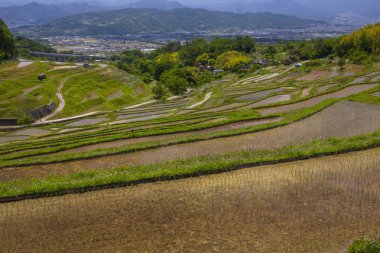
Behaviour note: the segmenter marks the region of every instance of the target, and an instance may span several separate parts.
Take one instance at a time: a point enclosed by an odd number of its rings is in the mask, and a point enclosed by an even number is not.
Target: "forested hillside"
[[[339,42],[337,46],[337,50],[339,55],[343,56],[354,53],[356,51],[360,51],[368,54],[372,54],[376,55],[380,54],[380,23],[372,25],[369,25],[351,34],[342,37]]]
[[[7,59],[12,58],[15,54],[16,53],[15,42],[13,35],[4,22],[0,18],[0,61],[3,59]]]
[[[148,33],[175,32],[179,30],[184,30],[189,32],[210,31],[222,31],[230,29],[234,31],[241,30],[251,30],[261,28],[304,28],[312,24],[319,23],[320,21],[309,20],[283,15],[277,15],[268,13],[242,14],[238,14],[226,12],[211,11],[200,9],[184,9],[186,8],[168,11],[149,9],[128,9],[81,14],[64,17],[50,22],[45,25],[25,28],[18,31],[23,34],[40,35],[97,35],[118,35]]]

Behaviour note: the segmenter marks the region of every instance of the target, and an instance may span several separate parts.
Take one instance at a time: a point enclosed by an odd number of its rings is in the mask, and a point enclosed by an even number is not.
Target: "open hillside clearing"
[[[352,240],[361,236],[376,237],[380,232],[380,178],[379,169],[380,163],[379,148],[366,151],[270,166],[258,167],[220,174],[176,181],[155,183],[123,188],[34,200],[30,200],[0,205],[0,238],[0,250],[7,252],[21,252],[26,248],[33,252],[51,251],[58,252],[172,252],[176,251],[213,252],[341,252]]]
[[[136,165],[156,163],[178,159],[182,159],[208,155],[214,155],[246,150],[269,149],[277,148],[307,142],[316,139],[348,137],[374,132],[380,128],[380,122],[379,105],[374,105],[347,101],[335,104],[320,112],[306,119],[281,127],[255,133],[183,144],[179,144],[136,152],[96,158],[89,160],[14,168],[6,168],[0,170],[0,180],[1,182],[30,177],[33,178],[37,177],[41,178],[50,175],[61,175],[94,169],[109,169],[129,165]]]

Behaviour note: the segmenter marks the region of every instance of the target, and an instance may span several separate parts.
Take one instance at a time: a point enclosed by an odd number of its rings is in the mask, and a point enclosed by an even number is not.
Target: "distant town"
[[[236,31],[231,30],[227,30],[223,32],[211,32],[207,31],[195,33],[188,32],[182,29],[175,32],[154,34],[127,34],[124,36],[74,36],[59,36],[47,37],[42,39],[45,43],[56,49],[58,52],[100,56],[105,57],[125,51],[137,49],[146,52],[150,52],[173,40],[181,41],[184,45],[188,41],[194,38],[208,38],[223,37],[228,38],[240,35],[248,35],[252,37],[257,41],[263,43],[274,43],[278,41],[297,40],[308,40],[316,38],[331,38],[340,36],[351,32],[369,23],[375,21],[361,16],[347,14],[338,16],[324,24],[316,24],[307,28],[299,29],[264,29]]]

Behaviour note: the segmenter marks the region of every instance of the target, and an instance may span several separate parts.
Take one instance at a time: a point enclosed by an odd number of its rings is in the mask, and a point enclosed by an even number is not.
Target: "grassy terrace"
[[[117,110],[123,107],[151,99],[150,87],[144,83],[137,77],[123,73],[113,68],[109,67],[99,70],[91,70],[79,75],[74,79],[71,79],[66,82],[62,92],[66,100],[66,106],[62,112],[55,117],[57,118],[68,117],[73,116],[93,110]]]
[[[54,152],[57,152],[71,148],[108,141],[117,140],[124,138],[135,138],[138,136],[149,136],[149,135],[130,133],[123,134],[122,136],[110,137],[106,137],[101,140],[99,136],[91,143],[87,138],[84,143],[78,143],[78,140],[73,139],[73,143],[70,147],[67,143],[55,148],[48,147],[44,149],[20,152],[13,155],[3,155],[0,163],[0,167],[6,167],[36,164],[45,164],[54,162],[73,161],[71,160],[85,159],[135,151],[177,144],[225,137],[255,132],[285,125],[305,118],[319,111],[340,100],[336,99],[337,100],[329,100],[311,108],[307,108],[295,113],[289,114],[281,114],[276,116],[284,116],[284,120],[278,122],[265,125],[233,130],[224,131],[212,133],[200,134],[188,136],[169,141],[163,141],[140,143],[125,147],[101,150],[76,154],[66,154],[58,156],[54,156]],[[212,123],[198,126],[181,126],[177,129],[172,127],[167,129],[149,132],[150,135],[156,135],[192,131],[209,128],[214,126],[221,125],[220,123]],[[232,122],[247,120],[251,118],[244,113],[240,115],[240,118]],[[257,119],[261,117],[252,114],[251,119]],[[41,155],[43,154],[53,154],[53,155],[39,157],[36,155]]]
[[[10,71],[1,72],[1,80],[0,93],[0,98],[1,104],[0,117],[14,117],[23,112],[19,110],[23,108],[27,110],[33,109],[39,106],[47,104],[52,100],[56,103],[58,101],[55,95],[56,90],[63,78],[83,72],[85,72],[81,69],[69,70],[62,70],[50,71],[53,65],[49,63],[45,63],[35,62],[34,64],[20,69],[13,69],[12,67]],[[37,81],[37,75],[45,72],[48,77],[48,79],[43,82]]]
[[[66,134],[60,134],[54,131],[49,135],[15,143],[0,146],[0,168],[18,167],[66,162],[99,158],[183,144],[248,134],[281,127],[303,120],[321,111],[338,102],[346,100],[376,104],[380,104],[380,97],[370,95],[380,90],[380,86],[343,96],[333,97],[346,88],[369,83],[373,78],[372,69],[355,76],[342,76],[294,82],[294,80],[278,81],[294,74],[305,75],[303,71],[293,70],[263,83],[236,84],[236,77],[232,76],[210,85],[200,92],[195,100],[201,100],[206,92],[213,91],[212,100],[196,109],[184,114],[178,114],[145,121],[115,125],[99,124],[91,126],[84,126],[77,132]],[[150,165],[127,166],[123,168],[76,173],[65,176],[52,176],[42,179],[29,179],[8,182],[0,184],[1,198],[39,193],[66,192],[71,189],[96,188],[112,185],[126,185],[142,182],[176,178],[219,172],[264,163],[274,163],[369,148],[379,146],[379,138],[380,132],[349,138],[317,140],[302,144],[269,150],[248,151],[173,161]],[[63,92],[68,99],[68,104],[77,104],[87,97],[89,101],[98,101],[105,108],[112,110],[118,108],[108,103],[112,96],[129,96],[137,89],[142,93],[140,100],[144,100],[147,93],[137,79],[124,79],[111,68],[106,68],[96,73],[90,70],[74,70],[75,78],[68,80]],[[173,109],[180,113],[186,102],[180,100],[143,106],[139,108],[114,112],[100,117],[106,116],[112,120],[136,118],[147,115],[158,114]],[[264,116],[259,113],[260,109],[276,108],[282,106],[291,106],[321,98],[317,103]],[[291,100],[260,106],[254,105],[277,94],[292,94]],[[283,87],[287,89],[266,94],[253,101],[242,101],[237,99],[242,96]],[[259,125],[229,128],[230,125],[258,120],[277,118],[281,120]],[[62,114],[66,116],[78,113],[92,106],[86,106],[72,110],[73,106],[69,106]],[[218,110],[218,108],[233,103],[243,103],[232,109]],[[89,94],[89,86],[92,82],[99,83],[105,82]],[[69,129],[66,122],[43,128],[52,129],[56,127]],[[125,86],[121,93],[111,87],[119,87],[122,82],[133,84]],[[109,143],[125,140],[127,144],[112,147]],[[63,78],[67,70],[56,70],[57,78]],[[302,91],[309,87],[309,93],[305,97]],[[86,151],[86,147],[96,146],[93,150]],[[70,97],[69,92],[78,95]],[[312,76],[314,72],[305,74]],[[162,136],[164,138],[149,138]],[[317,69],[321,71],[328,71],[324,69]],[[263,75],[272,72],[266,71]]]
[[[366,149],[380,146],[380,130],[371,134],[363,135],[350,138],[338,139],[316,140],[305,144],[293,146],[272,150],[248,151],[217,156],[198,157],[193,159],[173,161],[159,164],[140,166],[127,167],[111,170],[97,170],[79,173],[61,177],[57,176],[52,177],[48,177],[42,180],[35,180],[31,179],[2,183],[0,183],[0,197],[4,202],[7,198],[18,197],[27,197],[28,195],[45,196],[90,190],[103,189],[103,188],[129,185],[139,183],[173,179],[208,174],[220,172],[266,164],[270,164],[310,158],[319,156],[336,154]]]
[[[217,117],[229,118],[220,122],[212,123],[204,123],[200,122],[194,124],[174,125],[150,129],[146,129],[137,131],[130,131],[131,125],[112,127],[95,133],[81,134],[71,136],[57,140],[50,140],[34,142],[29,142],[0,147],[0,153],[3,154],[0,160],[0,166],[4,167],[35,164],[77,160],[135,151],[176,144],[244,134],[285,125],[300,120],[313,114],[340,100],[338,99],[331,99],[316,105],[309,108],[305,108],[295,113],[280,113],[272,116],[284,117],[283,121],[261,126],[256,126],[247,128],[216,132],[180,137],[174,140],[139,143],[130,145],[126,147],[99,150],[92,152],[85,152],[77,154],[61,154],[58,156],[54,156],[55,153],[75,148],[104,142],[148,136],[153,136],[177,133],[183,133],[205,129],[228,124],[235,122],[244,121],[252,119],[260,119],[259,115],[253,111],[246,111],[223,113],[215,113],[206,117],[210,118]],[[379,89],[375,88],[354,96],[364,96],[373,93]],[[177,116],[172,122],[188,119],[188,116]],[[293,101],[293,103],[306,100],[306,99]],[[128,130],[126,132],[121,130]]]
[[[19,159],[39,155],[46,155],[83,146],[124,139],[128,139],[147,136],[153,136],[176,133],[182,133],[200,130],[241,121],[260,118],[258,114],[250,110],[248,111],[216,113],[196,116],[177,116],[170,119],[164,119],[156,120],[146,123],[129,124],[118,126],[110,126],[103,130],[98,131],[94,133],[82,133],[56,139],[46,140],[32,141],[7,145],[0,147],[0,154],[2,154],[0,165],[4,167],[31,164],[25,159]],[[274,116],[285,116],[284,121],[263,126],[254,127],[243,129],[206,134],[191,137],[181,138],[177,141],[165,142],[157,142],[132,145],[126,148],[120,148],[105,150],[101,150],[96,152],[60,156],[60,158],[53,158],[45,157],[40,160],[46,159],[47,163],[53,162],[73,160],[135,151],[161,146],[209,139],[253,132],[290,123],[306,117],[324,108],[332,103],[332,100],[310,108],[302,110],[295,114],[287,114],[281,113]],[[376,100],[376,97],[368,95],[378,90],[378,87],[355,96],[353,97],[364,96],[368,99]],[[176,125],[175,122],[185,120],[194,120],[193,124],[186,124],[186,126]],[[220,117],[225,118],[223,121],[214,123],[207,123],[206,118],[210,119]],[[146,128],[139,131],[138,127],[144,124],[151,125],[152,129]],[[284,104],[292,104],[309,99],[305,98],[292,101]],[[169,125],[156,128],[153,127],[163,123],[169,123]],[[327,93],[333,93],[335,89]],[[136,128],[132,132],[131,129]]]

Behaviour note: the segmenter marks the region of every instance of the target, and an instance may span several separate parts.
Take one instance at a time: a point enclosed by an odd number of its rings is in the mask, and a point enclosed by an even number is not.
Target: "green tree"
[[[165,101],[169,96],[169,92],[167,88],[161,83],[159,82],[153,87],[152,91],[154,95],[154,98],[158,100]]]
[[[205,52],[206,52],[207,42],[205,39],[196,39],[181,47],[183,48],[179,51],[180,58],[182,62],[185,66],[194,66],[196,62],[196,59]]]
[[[340,69],[344,69],[343,68],[346,62],[346,59],[344,58],[340,58],[338,62],[338,65]]]
[[[166,71],[161,75],[160,80],[169,90],[172,94],[176,95],[180,95],[184,94],[185,91],[186,93],[187,88],[189,85],[189,83],[187,79],[186,70],[183,68],[177,67]]]
[[[217,60],[217,67],[219,67],[223,69],[235,71],[239,70],[241,67],[246,66],[250,64],[251,60],[249,57],[243,55],[239,52],[235,51],[229,51],[219,56]]]
[[[8,28],[4,21],[0,19],[0,60],[5,59],[9,59],[15,56],[16,52],[16,47],[15,40],[12,33],[11,32]]]
[[[240,36],[236,38],[236,45],[235,49],[238,51],[243,52],[247,54],[249,54],[255,51],[255,42],[253,38],[249,36],[243,36],[245,37]]]
[[[274,57],[277,52],[276,48],[275,47],[271,45],[272,46],[270,46],[266,49],[264,53],[269,56],[269,57],[274,58]]]
[[[203,53],[203,54],[197,57],[196,60],[196,62],[199,66],[199,64],[206,65],[207,65],[210,59],[209,54],[205,53]]]
[[[139,50],[131,50],[129,51],[125,51],[120,54],[120,60],[123,62],[131,64],[132,63],[144,57],[144,53],[143,53]]]
[[[216,58],[220,55],[226,52],[235,50],[236,44],[233,40],[225,38],[216,38],[209,43],[207,47],[207,51],[209,54],[211,58]]]

